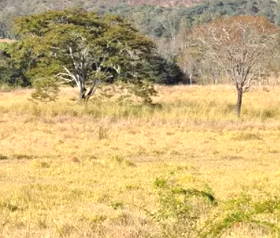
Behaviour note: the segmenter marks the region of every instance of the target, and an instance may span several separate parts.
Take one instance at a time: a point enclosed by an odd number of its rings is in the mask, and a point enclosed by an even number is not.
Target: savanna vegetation
[[[99,1],[64,1],[62,5],[55,1],[34,2],[27,0],[18,4],[2,1],[2,15],[0,50],[0,237],[60,237],[199,238],[280,237],[279,149],[280,137],[279,55],[280,39],[278,20],[279,7],[276,1],[217,1],[205,1],[191,7],[166,8],[157,6],[118,4],[118,0],[105,4]]]
[[[30,100],[32,91],[19,89],[11,92],[2,92],[0,97],[1,125],[0,129],[1,161],[0,229],[2,237],[221,237],[279,237],[279,231],[279,138],[280,101],[278,88],[269,88],[269,92],[258,88],[246,94],[242,120],[237,119],[233,111],[235,95],[231,87],[223,86],[162,86],[157,89],[159,96],[153,100],[162,107],[122,105],[111,102],[104,103],[90,102],[86,108],[77,102],[77,92],[73,89],[64,89],[63,96],[56,102],[34,104]]]

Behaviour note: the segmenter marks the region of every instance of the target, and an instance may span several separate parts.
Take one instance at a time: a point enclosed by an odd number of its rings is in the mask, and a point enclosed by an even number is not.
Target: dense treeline
[[[171,8],[167,8],[152,6],[137,6],[119,5],[109,10],[113,13],[121,15],[131,19],[137,24],[138,28],[145,33],[155,37],[172,37],[179,29],[182,23],[188,24],[192,26],[207,22],[222,16],[249,15],[265,16],[273,22],[279,25],[280,21],[280,9],[276,1],[270,0],[215,0],[209,1],[209,0],[190,8],[185,7]]]
[[[90,11],[98,11],[104,13],[110,13],[124,16],[132,20],[141,31],[152,36],[159,37],[171,37],[179,28],[181,23],[184,22],[191,25],[195,25],[212,20],[218,17],[224,16],[243,15],[254,15],[265,16],[273,22],[279,25],[280,21],[280,11],[279,6],[276,1],[270,0],[211,0],[203,1],[201,4],[190,7],[167,8],[156,6],[149,6],[145,5],[131,6],[126,4],[121,1],[103,1],[97,0],[85,1],[87,0],[73,1],[69,0],[63,1],[56,1],[50,0],[46,1],[28,0],[18,1],[20,0],[10,1],[5,0],[0,3],[1,10],[0,11],[0,36],[7,36],[9,31],[12,19],[17,16],[28,15],[39,12],[43,12],[49,10],[81,7]]]
[[[158,50],[158,55],[153,58],[151,62],[155,77],[155,82],[167,84],[182,83],[191,83],[195,82],[203,84],[214,83],[219,83],[221,76],[219,71],[211,67],[211,62],[206,58],[201,58],[198,53],[197,49],[186,49],[186,43],[188,40],[188,35],[192,28],[196,26],[224,16],[247,15],[251,15],[264,16],[277,25],[280,25],[280,9],[278,3],[272,0],[212,0],[204,1],[199,4],[192,7],[182,7],[166,8],[158,6],[138,5],[133,6],[118,0],[107,2],[98,0],[84,1],[86,0],[74,1],[69,0],[61,1],[48,0],[46,1],[28,0],[18,1],[10,1],[6,0],[0,2],[0,38],[11,38],[16,37],[12,28],[12,22],[16,17],[45,11],[54,9],[77,8],[83,8],[89,11],[95,11],[101,14],[109,14],[118,15],[126,18],[130,22],[141,32],[152,38],[156,43]],[[1,55],[2,61],[0,75],[1,81],[10,85],[18,85],[23,86],[30,85],[30,81],[22,72],[23,67],[15,66],[9,61],[7,56]],[[270,64],[271,70],[278,72],[279,63],[278,59]]]

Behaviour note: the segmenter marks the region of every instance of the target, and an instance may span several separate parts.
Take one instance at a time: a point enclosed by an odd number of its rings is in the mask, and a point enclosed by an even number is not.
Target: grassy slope
[[[5,237],[99,237],[144,237],[148,234],[155,234],[158,230],[146,215],[143,209],[153,210],[156,205],[157,196],[153,184],[157,177],[171,177],[187,187],[202,189],[208,184],[219,199],[226,199],[240,193],[244,189],[255,194],[261,187],[272,193],[276,191],[280,178],[279,146],[280,142],[280,88],[271,88],[269,92],[257,89],[247,94],[244,100],[244,118],[239,122],[231,111],[235,98],[233,88],[224,86],[210,87],[187,87],[177,86],[160,88],[160,95],[156,100],[162,104],[162,108],[151,109],[146,107],[139,108],[112,106],[101,106],[89,105],[87,110],[73,101],[67,99],[75,96],[72,90],[65,91],[65,97],[55,104],[34,104],[28,100],[30,91],[0,92],[0,187],[0,233]],[[228,237],[266,237],[260,230],[240,229]]]

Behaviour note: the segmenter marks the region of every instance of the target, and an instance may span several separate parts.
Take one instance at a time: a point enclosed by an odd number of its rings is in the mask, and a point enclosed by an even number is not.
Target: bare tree
[[[185,75],[187,75],[187,76],[189,80],[189,84],[192,85],[194,82],[194,77],[197,73],[198,74],[199,61],[200,59],[197,52],[195,48],[186,48],[181,51],[177,61],[179,66],[182,70]]]
[[[206,53],[206,55],[212,62],[212,67],[218,70],[223,70],[234,83],[237,91],[237,95],[236,112],[239,118],[241,111],[243,93],[249,89],[253,81],[260,79],[260,70],[266,70],[266,66],[271,58],[275,44],[277,44],[278,28],[267,20],[265,17],[255,16],[233,16],[235,17],[222,18],[198,27],[193,30],[193,37],[200,42]]]
[[[189,83],[191,86],[193,83],[193,78],[196,73],[198,68],[197,68],[199,61],[200,58],[198,49],[193,45],[191,40],[190,39],[191,34],[191,30],[187,24],[181,24],[179,31],[176,38],[177,52],[177,62],[183,73],[188,77]]]

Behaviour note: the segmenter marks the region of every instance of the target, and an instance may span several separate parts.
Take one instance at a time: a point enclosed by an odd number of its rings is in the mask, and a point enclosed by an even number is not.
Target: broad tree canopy
[[[20,62],[24,61],[27,75],[34,79],[43,80],[50,77],[56,80],[62,80],[71,84],[79,87],[80,93],[80,98],[87,100],[94,92],[100,82],[108,82],[112,83],[118,80],[137,85],[142,89],[144,87],[150,90],[140,90],[139,93],[153,94],[153,90],[144,82],[152,77],[149,70],[142,70],[149,67],[148,60],[154,53],[155,47],[152,41],[142,35],[122,18],[113,16],[100,16],[95,13],[82,10],[68,10],[64,11],[52,11],[37,15],[23,17],[16,20],[15,27],[15,31],[20,39],[12,50],[11,53],[16,61]]]

